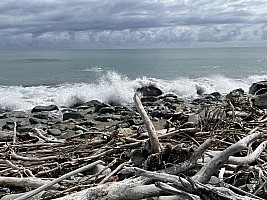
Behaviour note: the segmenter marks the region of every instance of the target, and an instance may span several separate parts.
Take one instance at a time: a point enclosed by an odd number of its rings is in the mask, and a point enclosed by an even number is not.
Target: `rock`
[[[122,119],[121,115],[112,115],[112,118],[111,119],[116,121],[120,121]]]
[[[153,96],[144,96],[146,97],[142,97],[141,100],[142,104],[144,102],[155,102],[159,99],[157,97]]]
[[[163,93],[160,89],[155,86],[151,85],[147,86],[145,86],[137,89],[137,92],[141,93],[143,96],[159,96],[163,94]]]
[[[35,126],[31,125],[24,125],[17,127],[17,131],[20,132],[31,132],[32,130]]]
[[[194,124],[194,125],[198,125],[200,121],[201,118],[200,117],[198,114],[191,114],[193,115],[189,115],[188,120],[188,122]]]
[[[267,94],[263,94],[255,96],[250,100],[253,102],[254,106],[255,106],[261,109],[266,109],[267,107]]]
[[[99,164],[93,167],[94,168],[81,172],[85,175],[94,175],[102,171],[104,171],[100,174],[107,175],[111,173],[111,169],[106,167],[106,166]]]
[[[48,128],[47,133],[54,136],[60,136],[62,134],[60,130],[58,129],[49,129]]]
[[[29,120],[30,124],[36,124],[41,123],[46,124],[47,122],[47,120],[35,118],[36,117],[30,117]]]
[[[145,155],[144,157],[143,153],[141,149],[136,149],[132,151],[130,155],[131,160],[134,165],[134,166],[138,166],[142,165],[145,161]]]
[[[115,109],[114,107],[103,107],[98,111],[101,115],[102,114],[111,113],[109,114],[114,113]]]
[[[12,117],[19,118],[25,118],[29,117],[29,114],[25,112],[21,111],[13,111],[11,114]]]
[[[160,118],[163,116],[162,112],[159,110],[153,110],[150,114],[151,117],[155,117]]]
[[[95,111],[93,112],[99,112],[101,108],[107,107],[111,107],[110,106],[109,104],[102,103],[100,104],[95,106]]]
[[[54,129],[59,129],[61,131],[71,130],[75,128],[75,123],[66,121],[65,121],[62,123],[54,124],[50,127]]]
[[[93,100],[89,101],[82,105],[85,106],[90,107],[94,107],[98,105],[99,105],[103,104],[99,101],[97,100]]]
[[[235,99],[243,97],[245,92],[244,91],[243,89],[239,88],[240,89],[236,89],[227,94],[226,97],[228,99]]]
[[[93,119],[96,121],[105,122],[111,122],[112,120],[112,115],[100,115],[102,116],[97,116]]]
[[[12,141],[14,136],[14,132],[12,131],[0,131],[0,142],[3,142]]]
[[[59,136],[61,137],[58,138],[63,139],[67,139],[72,137],[75,136],[75,132],[71,130],[70,130],[66,132]]]
[[[129,128],[119,128],[118,131],[118,135],[121,137],[129,137],[133,135],[133,131]]]
[[[261,81],[259,82],[253,83],[249,89],[249,94],[254,94],[252,95],[257,94],[255,95],[263,94],[267,92],[267,81]]]
[[[72,112],[68,112],[63,114],[63,121],[70,119],[80,119],[85,117],[81,114],[81,113],[73,111]]]
[[[47,112],[40,112],[33,114],[32,117],[40,119],[47,119],[47,121],[50,117],[51,119],[51,113]]]
[[[51,105],[47,106],[35,106],[32,110],[31,112],[34,113],[35,112],[50,111],[59,110],[57,106],[55,105]]]
[[[196,93],[200,96],[202,96],[205,92],[205,88],[201,86],[197,85],[196,86]]]

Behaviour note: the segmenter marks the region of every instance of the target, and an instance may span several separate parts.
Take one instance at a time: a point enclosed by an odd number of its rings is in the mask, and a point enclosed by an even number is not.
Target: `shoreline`
[[[160,152],[152,152],[150,147],[154,145],[149,138],[151,133],[146,131],[142,118],[135,105],[131,104],[125,106],[105,103],[95,100],[61,110],[55,105],[34,107],[30,112],[15,111],[2,113],[0,117],[0,124],[2,128],[0,132],[0,144],[3,149],[2,157],[6,163],[13,163],[18,166],[22,165],[21,172],[28,176],[28,172],[41,179],[58,178],[97,159],[101,160],[100,169],[88,170],[75,176],[75,178],[59,184],[66,190],[77,184],[76,180],[86,178],[86,188],[94,190],[94,186],[88,188],[88,183],[101,184],[107,181],[112,185],[125,181],[130,177],[117,172],[125,166],[135,167],[150,171],[161,170],[171,170],[173,166],[180,166],[180,162],[185,164],[184,174],[191,177],[196,168],[188,174],[188,164],[186,160],[193,156],[195,151],[207,142],[211,142],[206,150],[210,152],[224,152],[223,150],[232,146],[243,137],[249,138],[250,132],[256,126],[261,126],[266,117],[263,111],[249,104],[251,99],[242,89],[236,89],[224,96],[217,92],[210,94],[201,94],[198,98],[191,101],[185,101],[172,94],[164,94],[157,88],[145,87],[138,93],[142,94],[141,101],[156,130],[156,134],[162,146]],[[27,195],[26,187],[17,182],[26,179],[16,177],[20,171],[16,170],[5,171],[2,177],[7,178],[15,176],[17,181],[10,184],[18,187],[11,187],[7,184],[3,186],[0,196],[6,198],[13,195]],[[60,187],[56,194],[49,190],[44,194],[45,198],[52,199],[61,196]],[[205,173],[199,177],[209,180],[213,174],[217,173],[221,166],[209,171],[210,175],[206,177]],[[201,161],[195,160],[200,165],[205,165],[204,158],[210,164],[210,157],[203,154]],[[102,174],[98,176],[102,168],[108,169],[108,175]],[[95,181],[91,182],[91,176],[95,177]],[[259,140],[252,145],[259,145]],[[2,170],[9,166],[3,165]],[[32,189],[40,186],[34,185]],[[226,180],[229,174],[225,174]],[[115,171],[113,175],[111,170]]]

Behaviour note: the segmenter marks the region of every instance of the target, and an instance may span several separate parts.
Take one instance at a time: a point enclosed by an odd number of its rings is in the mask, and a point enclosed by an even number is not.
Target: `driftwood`
[[[144,108],[138,95],[139,94],[135,94],[134,97],[134,101],[139,112],[143,119],[147,129],[150,140],[151,147],[152,153],[160,153],[162,149],[162,147],[160,143],[156,132],[153,124],[149,118]]]
[[[148,132],[132,133],[128,135],[118,134],[117,125],[112,125],[102,131],[94,131],[87,127],[76,123],[73,129],[84,131],[66,139],[55,139],[47,136],[38,128],[33,129],[31,135],[24,134],[23,139],[20,133],[16,131],[16,122],[14,128],[14,132],[3,132],[6,140],[1,143],[0,178],[0,185],[4,188],[20,188],[19,192],[24,192],[17,200],[26,199],[40,192],[45,191],[42,200],[57,199],[63,200],[72,199],[90,200],[95,199],[114,199],[136,200],[165,195],[175,195],[183,199],[199,200],[204,199],[247,199],[251,200],[260,199],[266,199],[267,183],[267,156],[265,151],[267,143],[266,136],[266,114],[254,108],[244,100],[229,100],[224,104],[206,106],[198,113],[192,113],[199,116],[199,122],[194,125],[179,119],[179,116],[188,116],[187,113],[181,114],[174,114],[168,125],[172,127],[156,131],[137,94],[133,98]],[[236,111],[241,109],[251,113],[248,119],[241,119]],[[92,168],[100,164],[104,167],[91,174]],[[229,115],[222,114],[228,111],[233,114]],[[134,158],[141,161],[133,162]],[[135,152],[135,158],[131,152]],[[26,192],[26,188],[32,191]],[[110,127],[113,131],[109,132]]]

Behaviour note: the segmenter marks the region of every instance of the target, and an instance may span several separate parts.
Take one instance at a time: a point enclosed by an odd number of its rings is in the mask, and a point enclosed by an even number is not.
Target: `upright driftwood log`
[[[155,130],[154,126],[148,116],[144,108],[138,95],[139,94],[135,94],[134,97],[134,101],[139,112],[146,126],[150,141],[152,153],[157,153],[161,152],[162,148]]]

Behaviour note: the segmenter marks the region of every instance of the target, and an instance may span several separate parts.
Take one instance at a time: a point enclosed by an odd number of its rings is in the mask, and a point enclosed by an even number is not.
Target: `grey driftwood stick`
[[[21,196],[14,200],[24,200],[33,196],[44,190],[57,183],[67,178],[76,174],[92,168],[98,164],[102,164],[104,162],[99,160],[100,161],[96,161],[90,164],[77,169],[62,176],[48,183],[43,185],[40,187],[36,188],[36,189],[29,192]]]
[[[133,98],[137,108],[146,126],[150,141],[152,153],[160,153],[162,149],[162,147],[160,143],[156,132],[154,126],[148,116],[144,108],[138,95],[138,94],[135,93],[134,98]]]
[[[219,154],[215,156],[198,171],[193,177],[194,180],[199,182],[202,183],[206,183],[214,173],[218,171],[223,165],[227,163],[229,157],[236,153],[248,148],[248,144],[253,141],[262,136],[264,134],[261,132],[256,132],[258,128],[254,128],[256,129],[251,130],[249,134],[245,137],[227,148]]]

